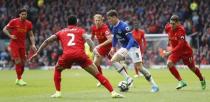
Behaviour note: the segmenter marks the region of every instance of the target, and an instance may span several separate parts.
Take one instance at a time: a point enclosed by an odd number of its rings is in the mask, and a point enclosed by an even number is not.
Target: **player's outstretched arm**
[[[83,34],[83,37],[87,43],[90,47],[90,51],[92,52],[94,47],[94,42],[89,38],[87,34]]]
[[[36,51],[37,49],[35,45],[35,38],[33,33],[31,29],[28,33],[29,33],[29,37],[31,42],[31,47],[33,51]]]
[[[113,56],[116,51],[116,47],[112,47],[109,53],[110,56]]]
[[[51,36],[44,41],[39,48],[36,53],[37,53],[37,54],[41,52],[39,51],[41,51],[49,44],[50,44],[56,40],[57,40],[57,36],[55,35],[53,35]]]
[[[179,40],[179,41],[176,47],[171,51],[165,51],[164,49],[163,53],[164,55],[162,56],[167,57],[169,56],[169,55],[178,51],[182,50],[182,49],[184,46],[185,41],[183,40]]]
[[[55,34],[51,36],[44,41],[38,49],[36,53],[34,55],[33,54],[31,58],[29,58],[29,62],[30,61],[38,55],[47,45],[57,40],[57,36]]]
[[[98,48],[102,46],[105,46],[111,43],[112,43],[112,35],[108,35],[110,36],[107,36],[107,40],[97,46]]]

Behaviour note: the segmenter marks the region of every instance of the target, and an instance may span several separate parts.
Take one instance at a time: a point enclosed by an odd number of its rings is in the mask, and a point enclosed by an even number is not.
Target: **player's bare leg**
[[[135,65],[134,67],[136,75],[135,73],[134,77],[136,78],[140,78],[138,77],[143,76],[143,74],[139,72],[139,71]]]
[[[134,77],[136,78],[139,77],[139,72],[137,68],[135,67],[134,66],[135,73]]]
[[[100,55],[96,54],[95,53],[94,59],[94,63],[96,66],[98,70],[101,74],[103,74],[102,69],[100,65],[101,65],[102,57]],[[97,87],[100,87],[101,85],[101,83],[99,81],[97,84]]]
[[[134,76],[135,78],[139,78],[140,77],[144,75],[138,71],[140,70],[136,69],[138,68],[134,66],[135,72],[136,74]]]
[[[173,62],[169,60],[168,59],[167,66],[168,68],[171,73],[179,82],[178,81],[178,86],[176,88],[177,90],[182,89],[182,88],[187,86],[186,82],[183,81],[180,75]]]
[[[118,72],[119,73],[124,77],[126,82],[127,82],[129,87],[131,87],[133,83],[133,79],[128,75],[126,70],[124,66],[118,62],[121,62],[119,61],[126,59],[120,55],[116,53],[117,54],[114,54],[111,60],[111,61],[115,67]]]
[[[54,70],[54,83],[56,90],[56,92],[52,95],[50,96],[53,98],[60,98],[61,96],[61,74],[64,69],[65,68],[63,68],[60,66],[56,66]]]
[[[94,63],[98,69],[98,71],[102,74],[103,74],[102,69],[100,66],[101,65],[102,57],[96,54],[95,53],[94,59]]]
[[[23,81],[22,77],[24,70],[24,61],[20,61],[22,60],[20,58],[16,58],[18,59],[15,59],[15,66],[17,77],[16,82],[15,80],[16,85],[23,86],[27,85],[28,84],[24,81]]]
[[[152,76],[149,71],[145,68],[143,66],[142,62],[138,62],[133,65],[137,68],[137,71],[138,69],[140,73],[142,73],[146,80],[151,84],[152,88],[151,87],[151,92],[158,92],[159,91],[159,87],[158,86],[155,82]]]
[[[106,78],[99,72],[94,64],[92,64],[90,65],[85,68],[82,68],[85,70],[93,76],[107,89],[111,94],[112,98],[123,98],[124,96],[120,94],[113,90],[113,88],[108,79]]]

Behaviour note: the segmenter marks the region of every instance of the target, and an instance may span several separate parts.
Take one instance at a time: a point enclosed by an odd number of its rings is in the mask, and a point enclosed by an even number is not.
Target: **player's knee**
[[[82,68],[87,71],[89,73],[95,77],[96,77],[96,75],[100,73],[97,68],[95,64],[93,62],[92,64]]]
[[[64,69],[66,69],[61,66],[57,66],[56,65],[55,70],[60,71],[60,72],[64,70]]]
[[[194,73],[196,71],[196,67],[194,66],[188,66],[190,70],[191,69]]]
[[[94,59],[94,63],[97,67],[98,66],[100,65],[100,61],[96,59],[95,61]]]
[[[110,61],[113,63],[117,62],[117,60],[116,59],[112,57]]]
[[[100,63],[98,62],[93,63],[97,66],[100,66]]]
[[[167,67],[170,68],[175,65],[172,63],[174,62],[169,61],[167,63]]]
[[[137,62],[136,64],[135,62],[135,68],[137,68],[137,70],[141,70],[142,68],[142,63],[141,62]]]
[[[117,54],[113,55],[113,57],[111,58],[111,62],[114,63],[115,62],[119,62],[123,60],[125,60],[125,58],[118,54]]]
[[[21,60],[19,59],[15,59],[15,64],[21,64]]]

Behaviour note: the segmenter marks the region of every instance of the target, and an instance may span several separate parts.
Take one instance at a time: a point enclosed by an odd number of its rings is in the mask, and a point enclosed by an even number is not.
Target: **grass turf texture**
[[[210,88],[208,87],[210,80],[210,69],[205,69],[201,70],[206,79],[207,83],[207,87],[205,91],[201,90],[200,82],[196,76],[189,70],[183,69],[179,70],[183,78],[187,82],[188,86],[183,89],[178,91],[175,89],[177,82],[169,72],[167,69],[154,70],[150,70],[154,78],[158,84],[160,88],[160,93],[150,93],[150,86],[148,82],[142,77],[138,78],[134,78],[134,85],[128,93],[123,93],[126,97],[122,99],[112,99],[111,96],[106,89],[102,87],[98,88],[96,86],[97,81],[93,77],[83,70],[73,69],[75,70],[64,70],[62,77],[63,77],[62,82],[62,98],[56,99],[49,96],[55,92],[53,80],[53,70],[48,71],[38,70],[31,70],[25,71],[24,75],[24,79],[29,85],[22,87],[15,85],[15,71],[10,71],[6,70],[0,71],[0,102],[199,102],[209,102],[210,98]],[[113,84],[115,90],[120,91],[117,87],[118,82],[124,79],[114,70],[104,70],[105,76],[109,78],[111,83]],[[129,70],[129,74],[133,76],[134,72],[133,70]]]

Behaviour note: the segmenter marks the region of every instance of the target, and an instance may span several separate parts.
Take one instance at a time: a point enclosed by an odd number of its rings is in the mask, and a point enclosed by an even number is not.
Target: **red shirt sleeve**
[[[15,27],[16,23],[14,19],[10,20],[10,22],[5,26],[9,29],[13,29]]]
[[[29,20],[28,27],[28,31],[32,30],[33,26],[31,22]]]
[[[78,28],[78,29],[80,33],[79,33],[83,38],[84,34],[86,34],[86,33],[85,29],[81,28]]]
[[[165,28],[165,32],[168,33],[171,27],[172,26],[168,23],[169,24],[166,24]]]

